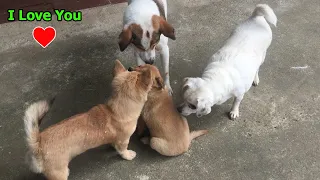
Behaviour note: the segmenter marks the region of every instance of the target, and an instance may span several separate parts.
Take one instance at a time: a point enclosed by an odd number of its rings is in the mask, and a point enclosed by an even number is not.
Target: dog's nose
[[[129,66],[128,71],[132,72],[130,71],[133,71],[133,69],[134,68],[130,67]]]
[[[151,59],[144,62],[147,64],[153,65],[152,64],[155,62],[153,61],[155,60]]]
[[[183,108],[182,106],[179,106],[177,109],[178,112],[181,113]]]

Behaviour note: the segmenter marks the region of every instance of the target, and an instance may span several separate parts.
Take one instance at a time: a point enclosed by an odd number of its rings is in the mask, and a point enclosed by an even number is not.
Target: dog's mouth
[[[130,66],[128,69],[129,72],[136,71],[138,71],[141,66],[135,66],[137,67]]]
[[[147,64],[152,65],[154,64],[154,60],[149,60],[147,61],[143,61]]]
[[[134,68],[133,67],[129,67],[128,70],[130,72],[134,71]]]

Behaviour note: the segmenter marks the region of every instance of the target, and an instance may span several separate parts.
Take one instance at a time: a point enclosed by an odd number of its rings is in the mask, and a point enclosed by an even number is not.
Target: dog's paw
[[[144,137],[140,139],[141,142],[146,145],[150,143],[150,138],[148,137]]]
[[[136,156],[136,152],[131,150],[127,150],[126,152],[121,155],[123,159],[129,160],[133,160]]]
[[[171,97],[173,93],[173,91],[171,87],[170,84],[166,84],[166,86],[168,90],[168,93]]]
[[[232,111],[229,113],[231,121],[232,120],[234,120],[239,117],[239,111],[237,110],[233,110],[235,111]]]

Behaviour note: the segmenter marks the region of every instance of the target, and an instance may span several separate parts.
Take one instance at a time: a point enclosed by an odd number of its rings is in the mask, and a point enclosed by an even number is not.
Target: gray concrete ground
[[[194,116],[188,117],[191,129],[210,129],[210,134],[195,140],[187,153],[178,157],[170,158],[161,156],[146,146],[141,144],[136,137],[132,138],[130,148],[138,152],[137,158],[133,161],[122,160],[110,146],[104,146],[88,151],[71,161],[69,179],[136,179],[140,180],[167,179],[178,179],[265,180],[287,179],[292,180],[309,180],[320,179],[320,113],[319,109],[320,103],[320,64],[320,5],[318,0],[268,0],[264,1],[254,0],[169,0],[169,21],[176,27],[177,41],[170,41],[171,56],[170,61],[171,81],[174,92],[174,98],[177,103],[181,100],[180,88],[182,79],[187,76],[199,76],[209,58],[220,46],[237,24],[248,17],[257,3],[265,2],[274,8],[279,20],[278,27],[274,29],[274,40],[267,54],[266,60],[261,69],[259,86],[250,90],[246,95],[241,107],[241,117],[236,121],[229,121],[226,115],[231,106],[231,100],[220,106],[214,106],[211,114],[199,119]],[[127,4],[114,5],[83,10],[83,22],[52,22],[48,23],[18,22],[0,25],[0,98],[0,180],[23,179],[45,179],[40,175],[32,174],[24,163],[26,148],[25,144],[22,118],[25,106],[31,102],[57,95],[56,100],[40,128],[45,128],[70,116],[87,110],[95,104],[103,102],[110,94],[111,69],[114,60],[118,58],[127,66],[135,64],[131,48],[122,54],[118,49],[117,40],[121,27],[122,13]],[[42,49],[32,38],[31,31],[37,25],[51,25],[56,28],[58,34],[55,41],[46,49]],[[305,69],[293,68],[306,66]],[[157,64],[161,66],[158,59]]]

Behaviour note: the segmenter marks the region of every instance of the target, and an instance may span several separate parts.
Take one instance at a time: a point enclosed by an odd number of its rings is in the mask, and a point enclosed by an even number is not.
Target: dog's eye
[[[135,34],[133,32],[132,36],[132,40],[136,40],[136,38],[137,38]]]
[[[192,109],[196,109],[196,106],[192,104],[188,104],[188,107]]]

